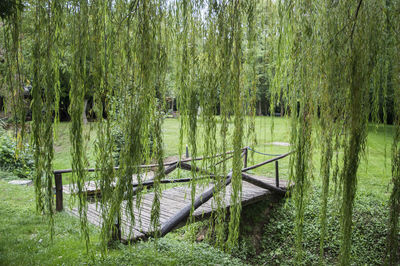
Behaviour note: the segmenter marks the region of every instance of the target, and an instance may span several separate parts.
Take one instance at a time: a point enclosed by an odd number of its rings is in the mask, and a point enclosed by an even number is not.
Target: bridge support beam
[[[189,217],[191,209],[192,209],[192,203],[188,204],[175,215],[163,224],[161,226],[161,231],[160,229],[161,236],[164,236],[176,227],[181,222]],[[207,202],[214,194],[216,190],[216,186],[214,184],[212,187],[204,192],[199,196],[195,199],[193,206],[194,210],[195,210],[200,207],[203,203]],[[232,176],[232,172],[230,172],[227,177],[226,179],[225,186],[228,186],[231,182]]]
[[[277,193],[281,195],[285,195],[286,191],[278,187],[276,187],[267,183],[252,177],[249,175],[245,173],[242,173],[242,179],[245,181],[262,188],[267,189],[273,192]]]

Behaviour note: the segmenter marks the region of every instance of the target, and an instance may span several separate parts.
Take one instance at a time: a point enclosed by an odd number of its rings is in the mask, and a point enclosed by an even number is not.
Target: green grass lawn
[[[63,264],[67,265],[86,264],[107,265],[128,264],[143,265],[153,264],[162,265],[238,265],[243,262],[217,250],[204,243],[198,244],[185,241],[186,227],[169,234],[158,242],[157,247],[152,241],[130,246],[120,245],[110,251],[106,257],[100,258],[99,232],[97,228],[90,226],[91,236],[91,253],[86,255],[84,243],[80,236],[79,220],[64,213],[56,213],[55,218],[55,235],[53,241],[50,240],[47,219],[35,212],[35,200],[33,187],[9,185],[6,181],[14,178],[11,173],[0,172],[0,265],[54,265]],[[369,130],[367,147],[358,172],[358,193],[355,213],[355,260],[363,264],[372,262],[376,253],[376,261],[382,261],[384,246],[386,218],[386,202],[391,189],[390,152],[393,134],[392,126],[380,127],[371,124]],[[294,251],[292,246],[293,238],[291,232],[293,226],[294,212],[290,203],[284,208],[280,207],[272,212],[272,220],[267,224],[270,203],[266,202],[244,210],[244,216],[253,217],[264,211],[267,216],[261,216],[263,221],[258,225],[253,241],[245,225],[242,230],[240,246],[234,256],[258,264],[266,261],[273,264],[291,260]],[[272,145],[271,142],[290,142],[290,120],[286,118],[274,118],[274,131],[271,135],[272,118],[256,117],[256,125],[257,143],[254,148],[262,153],[280,154],[290,151],[291,147]],[[310,205],[306,208],[311,213],[306,215],[308,236],[305,241],[311,247],[307,254],[307,261],[313,263],[318,261],[318,226],[318,222],[319,200],[318,191],[320,180],[318,172],[320,156],[319,151],[314,150],[314,186]],[[54,146],[55,150],[54,169],[71,169],[69,131],[69,123],[60,123],[57,129],[58,134]],[[179,119],[166,119],[163,129],[165,156],[179,155]],[[337,215],[334,207],[328,219],[332,230],[332,251],[328,252],[327,258],[332,264],[336,261],[338,245],[337,233]],[[96,137],[95,124],[90,122],[84,129],[87,140],[87,154],[90,167],[94,167],[94,145]],[[274,176],[274,165],[270,164],[254,170],[254,174],[269,176]],[[370,256],[358,254],[369,254],[362,241],[376,241],[379,238],[379,244]],[[288,157],[280,161],[280,176],[288,179]],[[249,165],[271,158],[257,154],[249,157]],[[204,135],[200,126],[198,142],[199,154],[201,154]],[[69,176],[64,174],[64,183],[69,183]],[[255,238],[259,242],[255,248],[251,246]],[[280,231],[271,239],[271,232]],[[245,139],[243,146],[252,145]],[[274,221],[276,215],[284,217]],[[371,210],[376,210],[372,215]]]
[[[383,199],[387,199],[390,193],[391,168],[390,155],[393,133],[393,126],[380,127],[370,124],[369,129],[368,140],[365,154],[362,159],[358,174],[358,190],[362,192],[372,192]],[[272,154],[281,154],[290,151],[291,147],[271,145],[272,142],[290,142],[290,119],[284,118],[256,117],[256,126],[257,144],[253,147],[260,152]],[[54,169],[67,169],[71,168],[69,132],[69,123],[60,123],[57,129],[57,138],[54,146],[55,150],[54,165]],[[165,156],[179,155],[179,119],[165,119],[163,126],[163,131]],[[90,123],[84,127],[84,135],[88,136],[86,150],[89,163],[89,167],[95,167],[94,145],[96,138],[96,128],[94,123]],[[319,173],[319,167],[320,155],[319,150],[315,150],[313,162],[314,166],[314,183],[320,184]],[[270,164],[253,170],[254,174],[269,176],[274,176],[274,164]],[[284,179],[288,179],[288,167],[289,159],[285,158],[279,162],[280,170],[280,176]],[[255,154],[249,157],[249,165],[271,158],[259,154]],[[200,155],[203,148],[203,142],[204,136],[200,125],[198,136],[198,149]],[[64,183],[69,183],[69,175],[63,175]],[[245,137],[243,146],[252,145]],[[271,128],[272,122],[274,126],[273,134],[271,134]],[[229,132],[229,136],[232,136],[232,125]],[[184,146],[188,142],[184,141]]]
[[[39,215],[35,211],[35,201],[34,190],[32,186],[23,186],[11,185],[0,179],[0,265],[82,265],[86,264],[93,265],[244,265],[241,261],[219,251],[205,243],[196,244],[184,241],[181,234],[173,233],[164,238],[159,240],[157,246],[153,241],[147,242],[141,242],[136,245],[126,246],[121,244],[110,250],[105,257],[100,257],[99,232],[94,226],[90,226],[91,245],[89,254],[86,253],[85,245],[80,236],[80,229],[79,220],[64,212],[54,215],[55,233],[53,241],[51,241],[46,217]]]

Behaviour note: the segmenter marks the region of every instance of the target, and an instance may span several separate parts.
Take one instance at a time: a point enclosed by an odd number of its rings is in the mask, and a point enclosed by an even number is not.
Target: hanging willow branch
[[[71,144],[72,170],[72,178],[73,184],[77,187],[78,207],[80,218],[81,232],[85,240],[87,252],[89,249],[89,234],[87,222],[87,203],[84,188],[86,177],[86,161],[84,145],[83,128],[82,114],[84,110],[84,97],[88,89],[87,68],[86,59],[87,61],[88,41],[88,4],[86,0],[81,0],[73,2],[73,27],[72,32],[73,36],[72,45],[73,56],[72,69],[69,112],[71,117],[70,138]]]
[[[225,240],[226,236],[225,227],[225,220],[226,218],[224,202],[226,191],[226,187],[219,184],[225,184],[226,179],[225,177],[228,173],[227,157],[226,154],[229,146],[228,140],[229,118],[232,111],[232,107],[230,93],[230,86],[231,74],[230,67],[232,59],[232,36],[230,33],[231,17],[228,3],[225,1],[218,6],[216,11],[217,21],[216,29],[218,33],[217,38],[218,47],[217,54],[217,70],[218,76],[217,76],[219,91],[220,117],[220,133],[221,141],[220,148],[223,155],[222,157],[221,172],[222,176],[217,185],[217,208],[215,229],[216,233],[216,245],[222,249],[225,248]]]
[[[241,2],[239,0],[235,1],[232,1],[229,9],[232,20],[232,30],[231,34],[233,39],[233,50],[232,54],[233,58],[232,75],[232,85],[231,83],[232,91],[232,100],[234,108],[234,121],[233,144],[234,153],[233,156],[232,191],[231,196],[231,202],[229,228],[229,233],[227,243],[227,249],[230,251],[236,246],[239,235],[239,226],[241,210],[242,182],[242,177],[241,173],[242,167],[241,152],[243,133],[243,96],[241,77],[241,44],[242,40],[241,17]]]
[[[23,5],[21,0],[18,0],[13,2],[9,3],[9,8],[2,17],[3,21],[4,47],[6,51],[6,83],[8,91],[8,96],[6,93],[5,112],[11,112],[13,117],[15,129],[15,137],[17,141],[17,151],[23,147],[23,143],[25,132],[25,126],[26,108],[24,100],[24,88],[23,63],[23,57],[21,43],[21,34]]]
[[[33,56],[33,64],[32,113],[32,141],[34,149],[35,167],[34,184],[35,182],[36,207],[37,211],[41,213],[45,212],[49,215],[50,231],[51,238],[53,237],[54,231],[53,208],[54,204],[53,187],[53,166],[52,166],[54,154],[53,143],[53,125],[54,119],[53,114],[58,112],[58,104],[56,104],[59,98],[59,58],[60,30],[62,23],[62,6],[60,2],[50,2],[44,3],[40,1],[35,1],[35,36],[32,54]]]
[[[291,176],[296,185],[293,193],[296,209],[295,231],[296,237],[297,263],[302,263],[302,241],[304,212],[312,170],[312,154],[313,144],[312,137],[313,125],[319,125],[318,131],[321,145],[321,173],[323,184],[321,215],[321,262],[323,262],[323,252],[326,227],[326,217],[333,149],[340,149],[344,151],[343,165],[338,183],[341,206],[341,246],[340,263],[347,266],[350,262],[352,215],[357,183],[357,170],[366,141],[368,115],[378,111],[369,108],[369,91],[372,84],[380,84],[373,88],[380,91],[381,77],[385,75],[374,69],[383,69],[379,60],[385,53],[380,52],[385,35],[380,32],[386,17],[375,10],[381,10],[383,2],[345,1],[334,3],[327,1],[315,1],[312,6],[310,1],[279,1],[279,10],[281,25],[279,33],[277,67],[275,75],[273,95],[279,95],[281,89],[287,90],[289,109],[292,114],[292,141],[296,147],[296,154],[291,162],[292,168]],[[337,150],[333,177],[339,173],[339,159]],[[317,124],[312,122],[318,120]]]
[[[395,265],[400,261],[399,246],[399,237],[400,201],[400,74],[400,62],[399,58],[400,52],[400,35],[395,33],[399,31],[399,26],[397,23],[397,28],[392,28],[390,32],[394,35],[389,41],[388,58],[389,62],[393,62],[392,65],[393,66],[391,74],[392,80],[391,84],[394,89],[394,104],[395,116],[394,123],[395,129],[392,147],[392,180],[393,186],[389,201],[389,226],[387,241],[387,259],[386,263],[390,265]],[[390,12],[387,20],[388,26],[394,21],[398,21],[399,15]],[[391,11],[396,8],[400,11],[400,2],[397,0],[397,6],[393,3],[388,2],[387,8]]]
[[[109,83],[110,77],[110,72],[112,73],[112,47],[113,38],[110,22],[110,2],[103,0],[95,3],[91,6],[92,26],[91,42],[93,55],[92,75],[93,77],[93,85],[96,89],[94,95],[94,110],[98,121],[97,128],[97,140],[95,144],[96,158],[96,167],[104,170],[96,172],[96,179],[101,192],[100,206],[103,223],[102,224],[101,232],[102,254],[104,255],[107,249],[108,240],[110,239],[110,233],[109,229],[111,225],[107,223],[111,197],[112,199],[113,188],[112,184],[115,177],[114,169],[113,150],[114,140],[111,131],[111,120],[110,118],[114,116],[113,107],[110,99],[113,92],[112,88]],[[106,114],[107,119],[103,118]]]
[[[256,0],[193,1],[141,0],[94,1],[76,0],[69,2],[32,0],[34,11],[34,37],[32,53],[32,142],[35,149],[35,191],[38,212],[48,212],[53,225],[52,173],[54,120],[58,120],[60,96],[59,70],[61,65],[62,37],[71,41],[70,83],[71,149],[73,182],[78,189],[78,204],[82,233],[89,249],[89,234],[87,226],[87,200],[84,191],[86,160],[82,119],[85,97],[93,97],[95,115],[97,119],[96,167],[104,170],[95,174],[102,193],[101,203],[103,223],[101,237],[104,254],[114,220],[125,215],[133,226],[138,220],[136,209],[140,209],[143,190],[143,173],[139,165],[155,160],[158,164],[153,186],[155,194],[151,212],[151,228],[158,236],[160,223],[161,179],[165,176],[162,125],[168,74],[175,72],[175,87],[180,115],[180,155],[186,138],[193,158],[202,152],[205,158],[203,167],[216,174],[214,222],[217,246],[230,251],[237,245],[241,207],[242,161],[240,157],[244,134],[255,144],[255,106],[257,98],[257,68],[258,34],[266,46],[276,44],[275,48],[264,47],[266,86],[271,82],[270,113],[279,105],[292,117],[291,141],[297,150],[291,161],[291,178],[295,185],[293,196],[296,208],[295,237],[297,263],[302,263],[304,213],[313,172],[312,155],[315,148],[321,148],[321,171],[322,183],[320,256],[322,264],[327,222],[327,205],[333,181],[341,206],[341,265],[350,265],[352,215],[357,183],[357,171],[366,141],[369,114],[376,122],[381,111],[386,122],[386,107],[379,109],[380,96],[387,97],[387,87],[398,74],[398,66],[391,57],[398,56],[398,44],[387,36],[400,32],[393,16],[380,10],[398,10],[398,1],[391,6],[390,1],[283,1],[261,1],[261,10]],[[25,109],[23,99],[24,72],[22,68],[21,33],[21,9],[16,8],[5,20],[4,34],[7,62],[7,81],[10,94],[8,98],[16,123],[21,123],[21,132],[16,136],[21,142],[24,134]],[[396,259],[398,224],[399,134],[397,130],[393,146],[392,171],[394,187],[390,201],[389,261],[393,264]],[[226,150],[233,148],[231,208],[226,247],[225,183],[231,165],[226,162]],[[121,149],[119,172],[114,174],[112,119],[120,126],[125,144]],[[191,187],[192,215],[198,181],[196,172],[192,170]],[[70,21],[64,24],[62,10],[66,7],[71,8]],[[214,156],[219,149],[223,153],[222,163],[216,166]],[[314,145],[314,132],[322,146]],[[197,169],[196,161],[192,161],[191,169]],[[66,37],[60,31],[67,25]],[[369,101],[370,90],[373,96],[372,105]],[[200,135],[204,145],[198,144]],[[115,190],[111,185],[116,180]]]

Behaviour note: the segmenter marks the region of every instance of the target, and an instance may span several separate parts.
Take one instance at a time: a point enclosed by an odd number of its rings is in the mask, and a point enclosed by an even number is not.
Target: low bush
[[[17,149],[17,143],[16,139],[10,136],[4,129],[0,128],[0,169],[4,171],[8,171],[21,178],[31,178],[34,167],[33,153],[32,150],[28,144],[25,144],[23,149]]]
[[[113,159],[116,166],[119,166],[121,153],[125,144],[125,137],[122,129],[120,125],[119,124],[115,124],[112,128],[111,132],[113,139]],[[153,137],[150,133],[149,140],[149,145],[150,149],[149,154],[153,153],[152,152],[153,141]]]
[[[251,217],[251,213],[260,213],[260,208],[269,208],[263,222],[263,229],[261,235],[252,235],[252,228],[242,228],[239,256],[255,264],[274,265],[295,265],[294,233],[295,209],[293,203],[290,199],[286,202],[281,202],[273,205],[265,203],[260,203],[243,210],[245,216]],[[354,209],[352,243],[352,265],[380,265],[384,263],[385,253],[385,244],[387,233],[387,220],[388,208],[386,203],[372,194],[359,194],[356,199]],[[315,188],[306,210],[304,220],[304,237],[303,241],[304,253],[304,265],[310,265],[319,264],[320,226],[319,221],[320,201],[321,197],[318,190]],[[324,253],[324,263],[328,265],[337,264],[340,248],[340,215],[336,200],[331,199],[328,206],[327,231]],[[258,246],[254,247],[254,238],[258,238]],[[245,227],[246,217],[240,226]]]

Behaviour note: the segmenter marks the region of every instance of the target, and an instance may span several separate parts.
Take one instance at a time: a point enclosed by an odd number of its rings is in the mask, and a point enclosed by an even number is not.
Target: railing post
[[[186,146],[186,158],[189,158],[189,149],[187,143]]]
[[[63,210],[63,193],[62,178],[62,174],[60,173],[55,173],[54,175],[55,179],[56,197],[56,211],[59,212]]]
[[[275,161],[275,173],[276,183],[276,187],[279,187],[279,165],[278,161],[279,160]]]
[[[247,168],[248,154],[248,149],[249,148],[245,147],[244,156],[243,161],[244,159],[244,163],[243,168]]]

